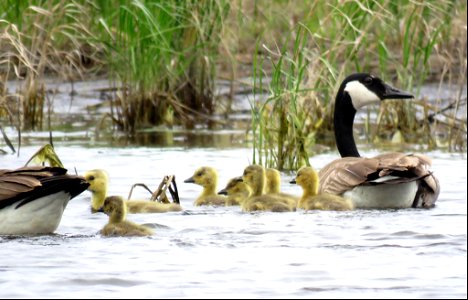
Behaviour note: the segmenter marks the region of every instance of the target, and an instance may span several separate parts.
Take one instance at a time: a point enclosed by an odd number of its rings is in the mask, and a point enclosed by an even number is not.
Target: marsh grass
[[[49,74],[54,74],[63,80],[72,80],[80,76],[83,68],[82,62],[83,56],[79,50],[82,44],[82,39],[90,33],[79,19],[84,8],[74,2],[62,1],[45,1],[41,7],[31,4],[27,1],[5,1],[1,7],[4,19],[0,20],[0,43],[2,52],[0,54],[0,69],[5,81],[12,78],[18,79],[21,83],[17,91],[8,94],[4,91],[3,107],[9,106],[7,110],[18,130],[43,130],[44,112],[46,101],[46,89],[44,83],[45,77]]]
[[[269,91],[267,99],[263,101],[254,100],[251,104],[252,110],[252,130],[254,134],[254,155],[253,163],[264,164],[269,167],[275,167],[281,170],[286,169],[298,169],[301,165],[308,164],[308,149],[315,143],[315,132],[322,122],[320,108],[316,102],[306,101],[309,91],[303,85],[307,69],[310,63],[310,56],[306,48],[308,35],[300,26],[295,37],[293,50],[289,51],[286,47],[274,49],[268,49],[263,45],[268,54],[265,58],[266,62],[260,61],[258,57],[254,58],[255,85],[254,90],[262,90],[264,77],[262,68],[263,64],[271,64],[273,71],[268,85]]]
[[[298,1],[242,0],[177,1],[173,0],[124,0],[120,1],[90,0],[27,0],[21,1],[5,0],[0,2],[0,116],[2,123],[8,123],[20,130],[41,130],[53,111],[46,100],[49,92],[44,84],[45,76],[53,76],[67,82],[97,74],[108,76],[114,87],[110,116],[103,116],[102,125],[112,124],[122,132],[129,133],[156,126],[167,127],[179,125],[189,128],[214,127],[216,121],[212,116],[219,108],[214,92],[220,69],[233,82],[240,76],[251,76],[253,64],[255,99],[252,103],[252,131],[254,139],[254,161],[287,169],[306,163],[304,157],[314,151],[314,145],[332,137],[333,100],[339,84],[347,74],[359,71],[372,72],[401,88],[413,91],[418,95],[422,85],[431,80],[461,88],[466,85],[466,1],[434,0],[423,1],[403,0]],[[466,118],[460,118],[460,111],[467,108],[460,92],[450,108],[441,100],[431,104],[426,100],[384,103],[378,110],[369,108],[368,115],[377,115],[374,126],[365,126],[367,142],[380,142],[387,140],[422,143],[433,149],[466,150]],[[21,87],[15,91],[7,91],[6,81],[13,78],[21,81]],[[268,93],[266,100],[260,99],[260,91]],[[440,131],[447,132],[442,139]]]
[[[458,83],[462,88],[466,81],[466,25],[453,24],[454,16],[466,14],[466,2],[463,6],[453,1],[371,1],[311,1],[304,5],[303,14],[299,17],[300,23],[290,22],[291,26],[284,36],[276,41],[281,51],[268,63],[254,66],[254,72],[259,73],[271,71],[271,81],[263,83],[269,91],[269,96],[261,108],[253,107],[255,116],[254,145],[258,149],[256,158],[261,163],[280,168],[293,168],[302,163],[297,148],[286,146],[299,143],[295,140],[323,140],[332,135],[333,100],[339,85],[346,75],[356,72],[371,72],[401,88],[415,92],[417,97],[421,86],[439,70],[446,70],[436,78],[449,83],[451,77],[460,78]],[[442,146],[433,129],[443,124],[428,116],[432,113],[427,106],[423,106],[423,117],[416,118],[422,106],[413,101],[390,101],[377,108],[369,108],[377,113],[374,126],[365,126],[367,139],[375,143],[387,139],[397,143],[418,143],[422,141],[431,149]],[[462,140],[459,135],[466,134],[466,119],[455,118],[458,105],[454,105],[453,116],[445,125],[449,126],[451,142]],[[306,61],[307,69],[299,74],[296,68],[286,68],[284,62],[295,55],[288,55],[288,50],[294,52],[299,51]],[[314,124],[311,131],[285,131],[283,123],[287,118],[289,128],[305,128],[307,124]],[[443,46],[450,43],[460,45],[452,48],[457,55],[442,52]],[[302,143],[311,155],[313,142]],[[303,34],[301,47],[297,48],[297,43],[291,43]],[[287,78],[295,78],[302,86],[288,82]],[[457,70],[456,63],[462,64],[458,74],[448,74]],[[298,98],[302,104],[290,107]],[[466,149],[466,140],[457,146]],[[260,155],[265,156],[265,161],[261,161]],[[263,43],[264,39],[260,37],[258,43]],[[268,110],[268,114],[256,112]],[[278,82],[278,76],[285,79]],[[273,57],[268,52],[265,57]],[[286,115],[294,116],[288,119]]]
[[[156,125],[172,126],[177,120],[187,127],[192,128],[199,123],[207,123],[215,108],[214,86],[215,70],[215,62],[223,21],[229,9],[229,2],[225,1],[126,1],[115,9],[114,4],[107,1],[100,1],[99,3],[103,16],[99,21],[102,29],[101,38],[107,46],[106,51],[110,64],[111,74],[115,81],[121,86],[114,103],[116,116],[119,125],[125,132],[135,132],[136,129]]]

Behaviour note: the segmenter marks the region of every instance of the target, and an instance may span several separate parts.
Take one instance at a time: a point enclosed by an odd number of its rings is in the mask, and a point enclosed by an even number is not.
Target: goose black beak
[[[293,179],[288,183],[292,184],[296,184],[296,180],[294,179]]]
[[[226,189],[223,189],[219,191],[218,194],[221,195],[227,195],[227,193]]]
[[[385,90],[382,96],[382,99],[411,99],[415,97],[411,94],[407,92],[399,90],[387,84],[384,84],[385,88]]]

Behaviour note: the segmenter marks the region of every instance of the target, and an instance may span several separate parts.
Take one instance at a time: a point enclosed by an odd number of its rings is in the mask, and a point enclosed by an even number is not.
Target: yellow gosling
[[[89,184],[88,190],[92,193],[92,199],[91,208],[92,212],[96,212],[102,207],[107,196],[109,179],[107,173],[101,169],[89,170],[84,174],[84,178]],[[174,203],[159,203],[154,201],[136,200],[129,200],[124,202],[126,203],[128,213],[160,213],[174,211],[181,211],[182,207],[178,204]]]
[[[306,210],[337,210],[335,211],[353,210],[354,208],[352,201],[336,195],[326,193],[318,194],[319,184],[319,178],[317,172],[311,167],[303,167],[298,170],[295,180],[294,178],[290,183],[300,185],[303,190],[303,194],[298,203],[298,208]]]
[[[217,172],[213,167],[199,167],[194,173],[193,176],[189,178],[184,181],[186,183],[193,183],[202,186],[203,188],[202,192],[195,201],[194,204],[196,206],[207,205],[224,206],[226,201],[227,197],[221,195],[217,195],[216,191],[217,187],[218,176]]]
[[[104,236],[148,236],[153,234],[153,232],[150,228],[140,225],[134,223],[126,220],[127,208],[124,201],[122,197],[116,196],[106,197],[101,211],[109,215],[109,221],[100,232]]]
[[[252,191],[250,187],[244,182],[243,182],[241,177],[237,177],[230,179],[225,188],[218,192],[218,194],[226,195],[227,197],[225,206],[233,206],[240,205],[244,201],[249,198]]]
[[[266,168],[265,170],[266,180],[265,193],[268,194],[275,194],[280,193],[281,177],[280,173],[277,169],[271,168]]]
[[[296,201],[292,199],[271,194],[264,194],[266,180],[265,169],[259,165],[249,165],[244,171],[242,178],[245,183],[252,189],[252,195],[241,204],[242,211],[259,211],[257,210],[279,212],[295,211],[296,207]]]
[[[270,194],[281,197],[288,198],[297,202],[298,202],[300,198],[294,195],[289,194],[281,192],[281,176],[280,172],[276,169],[272,168],[267,168],[265,169],[266,181],[265,192],[266,194]]]

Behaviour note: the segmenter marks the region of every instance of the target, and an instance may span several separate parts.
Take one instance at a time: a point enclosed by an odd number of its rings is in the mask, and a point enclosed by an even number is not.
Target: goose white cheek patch
[[[379,103],[380,99],[375,93],[371,91],[365,86],[357,80],[353,81],[347,83],[344,91],[348,92],[351,98],[353,106],[356,110],[363,106],[375,103]]]

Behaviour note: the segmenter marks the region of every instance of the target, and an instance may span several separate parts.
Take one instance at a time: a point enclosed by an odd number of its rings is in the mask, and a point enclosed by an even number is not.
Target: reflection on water
[[[153,237],[131,238],[104,238],[97,234],[107,221],[107,215],[89,213],[90,193],[86,191],[69,203],[56,234],[28,237],[0,237],[2,256],[0,263],[0,298],[143,298],[197,298],[236,297],[273,298],[467,298],[467,231],[466,154],[427,153],[433,158],[433,169],[441,181],[441,192],[436,208],[428,210],[360,210],[348,212],[241,213],[238,207],[195,207],[191,204],[201,190],[199,186],[183,183],[199,165],[210,165],[218,168],[220,188],[232,177],[240,175],[251,158],[251,149],[209,149],[177,147],[162,148],[150,147],[85,147],[71,143],[57,143],[56,150],[65,166],[80,173],[93,168],[105,168],[110,174],[110,193],[127,196],[132,183],[143,182],[155,188],[164,175],[175,174],[184,211],[161,214],[140,214],[128,216],[133,222],[152,224],[156,232]],[[20,156],[2,155],[2,169],[22,166],[38,147],[22,147]],[[310,161],[318,169],[336,157],[336,153],[313,156]],[[283,173],[282,187],[285,192],[300,195],[300,188],[288,183],[292,175]],[[134,197],[148,197],[143,189],[134,191]],[[376,152],[367,152],[368,157]]]

